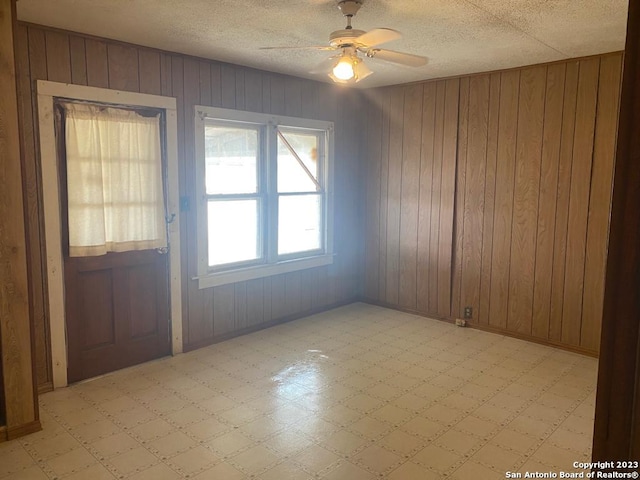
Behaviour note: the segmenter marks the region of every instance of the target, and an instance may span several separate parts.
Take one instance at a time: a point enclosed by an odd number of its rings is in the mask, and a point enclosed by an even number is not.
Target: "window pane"
[[[208,201],[208,250],[209,266],[214,266],[257,259],[260,258],[260,243],[258,237],[259,207],[257,198],[247,200]]]
[[[279,202],[278,245],[278,253],[281,255],[320,249],[322,245],[321,236],[322,214],[322,195],[303,195],[281,196]]]
[[[214,194],[253,193],[257,192],[258,174],[257,174],[259,139],[259,132],[255,129],[230,127],[208,124],[205,128],[206,194]]]
[[[318,134],[309,134],[285,132],[280,131],[286,140],[286,142],[278,135],[278,162],[277,166],[278,176],[278,192],[313,192],[319,190],[316,185],[313,179],[318,180],[319,176],[318,153]],[[293,149],[296,155],[293,154],[289,146]],[[308,172],[302,167],[301,162],[304,166]],[[300,162],[295,156],[299,157]]]

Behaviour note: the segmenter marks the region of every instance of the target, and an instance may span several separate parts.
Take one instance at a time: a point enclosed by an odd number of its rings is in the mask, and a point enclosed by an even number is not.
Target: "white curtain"
[[[167,247],[162,171],[159,115],[154,117],[144,117],[134,111],[81,104],[66,104],[65,111],[69,233],[69,253],[72,257],[101,255],[110,251],[119,252]]]

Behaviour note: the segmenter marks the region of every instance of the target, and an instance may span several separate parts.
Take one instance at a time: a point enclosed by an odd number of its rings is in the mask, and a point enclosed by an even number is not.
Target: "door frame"
[[[46,255],[47,304],[49,314],[53,387],[57,388],[67,386],[67,349],[65,316],[64,269],[61,240],[60,191],[54,124],[54,99],[59,98],[106,103],[136,107],[148,107],[164,109],[166,113],[166,135],[168,215],[174,217],[168,228],[169,251],[170,319],[172,355],[183,351],[182,325],[179,205],[176,98],[169,97],[37,80],[39,136],[41,159],[42,186]]]

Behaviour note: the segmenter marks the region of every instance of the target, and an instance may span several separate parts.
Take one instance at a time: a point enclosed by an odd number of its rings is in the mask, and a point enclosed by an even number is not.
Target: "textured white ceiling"
[[[405,83],[419,80],[501,69],[620,50],[624,48],[628,0],[364,0],[364,5],[353,21],[354,28],[365,30],[380,27],[397,29],[403,33],[402,39],[383,45],[387,48],[429,57],[429,64],[419,68],[396,66],[372,58],[366,62],[375,73],[361,82],[360,86],[367,87]],[[308,50],[259,50],[263,46],[298,46],[327,44],[329,32],[344,28],[345,21],[333,0],[20,0],[16,3],[20,20],[172,51],[303,77],[329,81],[327,77],[307,73],[318,63],[332,52]]]

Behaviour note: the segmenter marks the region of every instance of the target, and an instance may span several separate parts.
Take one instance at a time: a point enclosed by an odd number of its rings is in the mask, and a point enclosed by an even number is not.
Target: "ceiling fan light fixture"
[[[351,56],[343,55],[339,60],[333,68],[332,71],[334,77],[339,80],[344,81],[348,81],[354,78],[355,74],[354,64],[354,60]]]
[[[358,55],[354,53],[346,53],[340,56],[328,75],[335,83],[344,84],[355,84],[367,77],[373,73]]]

